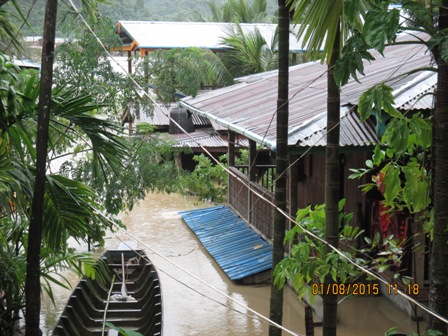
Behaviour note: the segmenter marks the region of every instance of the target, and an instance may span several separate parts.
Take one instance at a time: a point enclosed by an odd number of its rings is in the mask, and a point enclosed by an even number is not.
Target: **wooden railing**
[[[235,176],[229,175],[229,193],[228,197],[229,205],[247,222],[267,239],[272,240],[272,230],[273,212],[272,208],[262,197],[267,199],[273,203],[274,196],[271,191],[255,182],[250,182],[248,176],[241,172],[239,168],[233,167],[229,167]]]
[[[255,181],[262,186],[272,192],[274,191],[275,168],[275,165],[256,165],[255,170]],[[237,165],[234,167],[247,176],[249,175],[249,169],[248,165]]]

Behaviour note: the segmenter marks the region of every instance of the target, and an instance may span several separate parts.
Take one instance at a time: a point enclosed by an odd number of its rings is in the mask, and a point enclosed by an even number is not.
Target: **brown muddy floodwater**
[[[178,211],[212,206],[212,204],[199,202],[195,197],[186,197],[176,194],[167,195],[155,193],[151,194],[128,214],[123,214],[121,218],[132,237],[123,232],[108,235],[105,248],[116,248],[120,241],[138,240],[138,248],[143,249],[154,264],[158,270],[162,287],[164,336],[245,336],[268,335],[268,324],[244,307],[247,307],[265,316],[269,316],[269,307],[270,285],[256,286],[238,285],[230,281],[218,267],[179,216]],[[416,327],[409,317],[396,308],[384,297],[361,297],[346,300],[339,305],[338,312],[339,317],[338,336],[383,336],[385,331],[394,326],[403,332],[415,331]],[[290,288],[286,288],[285,293],[283,326],[297,335],[305,335],[304,316],[304,305]],[[71,291],[56,289],[56,307],[45,297],[43,302],[41,324],[45,336],[50,334]],[[228,296],[224,296],[174,265],[180,266],[195,276]],[[71,283],[76,284],[78,280],[75,276],[68,274]],[[315,336],[322,336],[321,327],[316,327]],[[243,306],[232,301],[229,297],[237,301]],[[283,335],[291,335],[287,332],[283,331]]]

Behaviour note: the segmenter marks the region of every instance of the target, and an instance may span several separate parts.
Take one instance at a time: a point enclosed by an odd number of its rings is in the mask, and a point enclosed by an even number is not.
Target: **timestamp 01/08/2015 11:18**
[[[346,284],[340,284],[336,283],[330,284],[315,284],[317,283],[311,285],[311,294],[316,295],[379,295],[380,293],[379,284],[362,283]],[[385,294],[390,295],[398,295],[400,292],[406,295],[418,296],[420,288],[418,284],[405,284],[401,285],[395,284],[387,284]]]

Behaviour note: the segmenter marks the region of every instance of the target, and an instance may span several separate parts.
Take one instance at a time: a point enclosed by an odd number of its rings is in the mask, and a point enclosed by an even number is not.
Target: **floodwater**
[[[270,285],[256,286],[238,285],[230,281],[215,263],[178,215],[179,211],[212,206],[212,204],[199,202],[193,197],[187,197],[176,194],[169,195],[155,193],[150,195],[130,212],[121,216],[122,221],[127,225],[127,233],[123,231],[108,236],[106,240],[106,248],[116,248],[121,241],[137,241],[139,248],[144,250],[158,270],[162,287],[164,336],[249,336],[268,335],[268,324],[258,315],[269,316]],[[396,308],[384,297],[358,297],[341,302],[338,309],[339,320],[338,335],[345,336],[380,336],[391,327],[397,326],[399,331],[404,332],[416,331],[416,326],[407,315]],[[285,290],[283,326],[296,335],[305,335],[304,304],[298,300],[294,292],[288,286]],[[71,291],[56,289],[56,308],[47,298],[43,299],[41,324],[45,336],[50,334]],[[78,279],[70,274],[66,275],[72,284],[77,283]],[[315,336],[322,335],[321,327],[315,327]],[[284,330],[282,335],[292,335]],[[320,322],[315,316],[314,321]]]

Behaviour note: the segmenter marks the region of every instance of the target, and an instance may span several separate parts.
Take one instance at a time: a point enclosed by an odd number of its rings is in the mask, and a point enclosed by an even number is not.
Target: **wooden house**
[[[432,99],[425,94],[434,90],[435,76],[431,71],[408,74],[409,70],[432,66],[432,61],[425,47],[408,44],[386,47],[384,56],[372,51],[375,61],[365,63],[364,76],[359,76],[360,83],[352,79],[341,90],[340,157],[340,196],[347,199],[345,211],[355,213],[356,224],[365,230],[367,235],[372,235],[379,229],[376,220],[380,215],[377,205],[380,196],[374,193],[364,194],[359,186],[369,181],[367,177],[361,181],[349,179],[350,168],[362,168],[371,156],[373,147],[380,142],[380,123],[373,117],[363,124],[357,113],[357,106],[360,95],[373,85],[384,82],[393,88],[397,108],[403,110],[428,110],[432,108]],[[203,116],[227,129],[231,140],[237,133],[249,139],[250,157],[249,167],[255,167],[245,174],[235,167],[230,168],[232,173],[229,177],[229,205],[233,209],[268,240],[272,239],[272,207],[259,198],[259,194],[272,200],[274,194],[260,183],[261,179],[256,167],[258,163],[257,146],[268,148],[274,160],[276,149],[276,120],[278,71],[243,77],[234,85],[208,93],[182,99],[180,104],[192,113]],[[326,66],[315,61],[290,67],[289,76],[289,104],[288,153],[290,165],[288,172],[288,211],[294,217],[298,209],[311,204],[323,204],[324,197],[327,91]],[[425,271],[428,261],[425,254],[413,254],[415,263],[408,261],[405,266],[421,287],[421,300],[427,295],[428,275]],[[411,218],[407,217],[398,222],[390,223],[390,227],[397,226],[393,231],[404,231],[407,236],[419,229]],[[234,148],[229,144],[229,161],[233,164]],[[246,184],[251,184],[250,191]]]
[[[153,126],[156,136],[161,137],[172,144],[172,148],[176,151],[176,162],[178,167],[188,171],[192,171],[197,163],[192,159],[196,155],[200,155],[206,151],[212,155],[217,159],[222,155],[227,154],[229,145],[227,130],[217,123],[212,122],[207,118],[196,114],[188,113],[185,108],[180,108],[174,103],[169,106],[161,105],[155,105],[151,111],[143,108],[136,112],[132,103],[128,106],[121,115],[121,122],[127,129],[131,136],[137,134],[137,125],[143,123],[149,124]],[[237,136],[232,140],[233,144],[237,150],[248,147],[248,140],[243,136]],[[174,120],[181,126],[182,130],[172,121]]]

